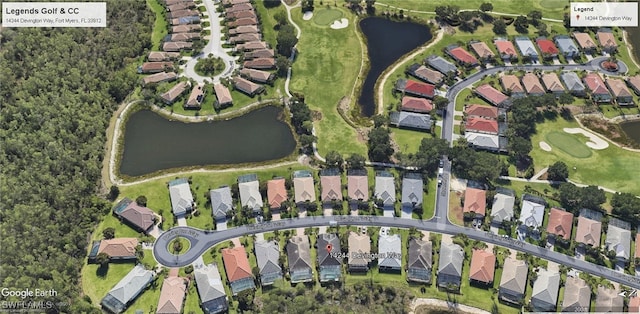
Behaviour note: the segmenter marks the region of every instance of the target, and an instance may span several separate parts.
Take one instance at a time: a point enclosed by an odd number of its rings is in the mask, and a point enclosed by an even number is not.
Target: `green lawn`
[[[339,19],[343,17],[343,13],[340,9],[332,8],[323,8],[314,10],[313,15],[312,21],[316,24],[320,26],[328,26],[334,22],[334,21]]]
[[[365,143],[357,139],[356,131],[346,123],[337,110],[338,102],[344,97],[350,97],[357,76],[360,69],[362,51],[354,25],[355,19],[353,13],[342,11],[349,20],[349,27],[338,30],[317,26],[311,21],[303,21],[301,10],[292,10],[292,17],[302,30],[302,35],[298,44],[299,55],[293,65],[293,73],[290,87],[292,91],[303,93],[306,101],[311,109],[319,112],[319,119],[315,119],[314,125],[318,139],[318,148],[321,155],[325,154],[330,150],[337,150],[343,154],[358,153],[366,155],[366,147]],[[351,99],[351,107],[355,103],[355,99]]]
[[[579,183],[599,185],[619,191],[629,192],[640,196],[640,183],[636,174],[640,173],[640,154],[624,150],[612,144],[604,150],[592,150],[592,155],[587,158],[577,158],[566,153],[553,143],[549,143],[552,147],[552,152],[546,152],[539,148],[539,142],[546,139],[548,133],[559,132],[566,127],[572,128],[579,127],[576,121],[567,121],[559,118],[555,121],[548,121],[537,125],[537,134],[532,136],[532,144],[533,148],[531,155],[534,160],[536,172],[545,167],[557,161],[564,161],[569,167],[569,178]],[[580,135],[571,135],[582,143],[586,143],[587,139]]]
[[[87,264],[82,268],[81,275],[82,289],[84,294],[90,297],[94,305],[98,306],[103,297],[130,271],[132,270],[135,265],[134,263],[110,263],[106,272],[101,270],[99,264]]]
[[[164,15],[165,9],[157,0],[147,0],[147,4],[155,14],[155,18],[151,40],[152,44],[151,50],[158,51],[163,38],[168,34],[168,24]]]
[[[417,152],[421,142],[423,138],[432,138],[433,136],[429,133],[422,132],[411,130],[395,128],[390,128],[393,140],[398,146],[401,152],[406,153],[413,153]]]
[[[545,137],[546,142],[559,149],[565,153],[579,159],[591,157],[593,150],[585,145],[585,142],[579,140],[579,135],[570,134],[563,131],[557,130],[559,131],[553,131],[546,134]]]

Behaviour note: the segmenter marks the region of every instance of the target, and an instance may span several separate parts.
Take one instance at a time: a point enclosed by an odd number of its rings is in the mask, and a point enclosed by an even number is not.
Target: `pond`
[[[283,109],[271,106],[253,111],[240,117],[226,121],[187,123],[168,120],[149,110],[138,111],[130,116],[127,122],[124,140],[124,150],[121,162],[120,171],[123,175],[138,176],[151,173],[160,170],[181,167],[220,164],[232,164],[267,161],[284,157],[292,153],[297,145],[289,126],[281,120]]]
[[[634,141],[639,144],[640,144],[640,120],[636,121],[626,122],[620,124],[620,126],[627,136]]]
[[[640,63],[640,27],[628,27],[624,29],[628,32],[628,38],[633,48],[632,52],[636,61]]]
[[[360,27],[367,41],[367,49],[369,57],[370,65],[369,71],[364,82],[359,100],[363,115],[368,116],[373,116],[376,112],[376,106],[374,100],[374,87],[380,75],[386,69],[402,56],[429,41],[432,37],[429,27],[415,23],[405,22],[397,22],[382,18],[371,17],[361,20]],[[385,93],[392,92],[385,90]]]

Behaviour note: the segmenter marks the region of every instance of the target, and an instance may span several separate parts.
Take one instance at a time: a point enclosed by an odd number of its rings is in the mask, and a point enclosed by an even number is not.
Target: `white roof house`
[[[465,132],[465,137],[468,142],[469,143],[476,147],[491,150],[499,150],[500,147],[499,136],[495,135],[485,134],[473,132]]]
[[[497,193],[494,197],[491,213],[492,220],[496,222],[508,221],[512,219],[514,214],[514,207],[515,199],[513,196],[499,193]]]
[[[536,203],[530,200],[523,199],[521,206],[521,211],[519,220],[526,226],[535,228],[539,228],[542,226],[544,215],[545,209],[545,205]]]
[[[173,214],[176,216],[180,216],[185,214],[193,209],[194,199],[187,179],[181,178],[169,182],[170,197],[171,201]]]
[[[533,43],[528,37],[521,36],[515,38],[515,42],[521,54],[521,55],[536,59],[537,57],[538,59],[538,53]]]
[[[624,260],[628,260],[630,256],[631,231],[624,227],[624,222],[618,224],[619,220],[612,218],[609,224],[607,234],[605,241],[605,246],[607,250],[612,250],[616,252],[616,258]]]
[[[401,252],[401,237],[397,234],[392,235],[384,234],[380,234],[378,241],[378,249],[379,255],[378,262],[378,266],[380,270],[400,271],[402,267]]]
[[[555,312],[557,303],[560,280],[560,275],[559,273],[546,270],[539,270],[537,278],[533,286],[533,290],[532,294],[531,303],[536,311],[548,311]]]
[[[248,176],[243,176],[238,179],[239,183],[238,185],[241,202],[242,207],[248,207],[256,211],[261,211],[263,206],[263,202],[262,197],[259,190],[259,182],[256,175],[246,175]]]
[[[374,195],[375,199],[379,199],[383,201],[383,206],[393,206],[396,201],[396,194],[394,178],[393,176],[385,176],[379,175],[375,177],[375,188]]]

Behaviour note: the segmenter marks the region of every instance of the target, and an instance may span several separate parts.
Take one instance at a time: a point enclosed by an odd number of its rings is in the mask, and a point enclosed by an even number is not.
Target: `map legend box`
[[[610,2],[571,2],[570,15],[570,26],[575,27],[638,27],[638,2],[618,2],[614,3]]]

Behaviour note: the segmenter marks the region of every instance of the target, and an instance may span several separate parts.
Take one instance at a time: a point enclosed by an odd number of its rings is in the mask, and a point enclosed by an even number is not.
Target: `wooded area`
[[[54,289],[58,296],[20,301],[53,301],[47,313],[74,313],[101,312],[81,296],[79,273],[87,253],[88,235],[111,207],[109,202],[96,196],[98,192],[105,141],[105,132],[112,114],[119,104],[139,82],[132,65],[151,45],[150,41],[153,18],[143,1],[107,1],[107,28],[3,28],[0,46],[0,96],[2,100],[0,138],[3,145],[0,163],[2,181],[0,193],[0,245],[2,252],[0,275],[2,286],[14,290]]]

